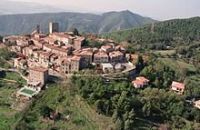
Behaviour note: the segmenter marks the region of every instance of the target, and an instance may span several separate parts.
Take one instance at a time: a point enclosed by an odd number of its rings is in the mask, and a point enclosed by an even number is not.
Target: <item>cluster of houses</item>
[[[50,30],[50,34],[48,35],[37,32],[30,35],[22,36],[11,36],[3,38],[3,42],[10,47],[10,50],[15,52],[20,56],[14,60],[14,67],[21,69],[26,69],[32,67],[41,67],[46,68],[61,75],[69,74],[75,72],[79,71],[81,69],[87,68],[91,64],[99,64],[105,66],[104,64],[108,64],[113,67],[117,64],[121,63],[126,62],[126,52],[124,48],[120,45],[116,46],[112,43],[109,43],[105,45],[101,46],[101,48],[82,48],[86,38],[79,36],[72,34],[74,33],[53,32],[57,29],[51,23]],[[57,28],[57,23],[56,26]]]
[[[132,85],[136,88],[143,88],[148,85],[149,85],[150,80],[142,76],[138,77],[136,77],[136,79],[132,81]],[[184,83],[180,83],[180,82],[173,81],[170,87],[172,88],[170,89],[178,94],[183,94],[185,89],[185,87]]]
[[[72,73],[77,72],[82,69],[88,68],[91,64],[100,66],[104,72],[109,72],[109,70],[121,70],[124,68],[123,63],[127,63],[126,54],[126,50],[120,45],[115,46],[113,43],[107,43],[99,48],[84,47],[84,45],[86,38],[82,36],[77,35],[72,32],[59,32],[59,27],[58,23],[49,23],[49,34],[44,34],[40,32],[40,28],[38,25],[35,31],[31,34],[27,35],[13,36],[3,37],[3,43],[13,52],[17,53],[18,57],[14,59],[14,68],[22,70],[28,70],[29,74],[28,83],[25,88],[20,90],[18,94],[27,96],[27,92],[29,92],[28,97],[32,97],[36,93],[41,90],[42,86],[44,86],[47,80],[49,74],[52,75],[57,74],[55,75],[66,76]],[[31,92],[34,90],[35,92]]]
[[[148,85],[149,85],[150,80],[142,76],[138,77],[136,77],[136,79],[132,81],[132,84],[135,88],[140,89],[138,88],[143,88]],[[176,92],[174,93],[180,94],[180,95],[184,93],[185,89],[185,85],[186,84],[182,83],[176,81],[173,81],[170,87],[170,90]],[[195,107],[199,109],[200,109],[200,100],[195,101],[193,102],[194,106]]]
[[[132,85],[136,88],[143,88],[148,85],[149,85],[150,80],[142,76],[138,77],[136,77],[136,79],[132,81]],[[170,89],[178,94],[183,94],[185,89],[185,85],[184,84],[179,82],[173,81],[170,87],[172,88]]]
[[[34,68],[29,68],[29,74],[28,79],[27,86],[25,86],[18,91],[16,95],[18,97],[23,101],[23,100],[27,101],[26,100],[32,99],[31,98],[39,93],[45,85],[47,83],[49,75],[48,69],[40,67],[32,67]]]

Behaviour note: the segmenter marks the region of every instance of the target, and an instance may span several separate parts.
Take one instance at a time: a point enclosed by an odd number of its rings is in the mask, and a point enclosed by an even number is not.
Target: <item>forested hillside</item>
[[[119,42],[122,41],[127,41],[130,43],[138,43],[146,45],[150,47],[151,47],[151,44],[149,43],[165,43],[165,45],[169,45],[173,43],[174,42],[189,42],[195,40],[199,40],[200,38],[200,17],[194,17],[196,18],[186,19],[179,19],[160,22],[154,24],[150,24],[140,28],[121,31],[111,33],[103,34],[104,37],[110,38],[114,39]]]
[[[101,36],[106,38],[110,38],[113,39],[118,42],[127,41],[129,44],[129,51],[139,51],[150,50],[155,52],[157,50],[166,50],[165,53],[167,54],[173,52],[176,57],[181,58],[185,60],[189,63],[196,64],[194,65],[199,64],[200,60],[200,17],[194,17],[196,18],[184,19],[178,19],[161,22],[160,22],[153,24],[147,25],[141,28],[127,30],[110,33],[102,34]]]

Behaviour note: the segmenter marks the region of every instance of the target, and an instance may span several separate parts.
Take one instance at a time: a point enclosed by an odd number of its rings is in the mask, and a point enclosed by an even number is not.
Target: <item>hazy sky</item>
[[[200,16],[200,0],[14,0],[17,1],[36,2],[47,5],[51,5],[69,10],[87,12],[102,12],[111,11],[128,10],[132,11],[132,12],[151,17],[156,19],[161,20],[176,18],[184,18],[196,16]]]

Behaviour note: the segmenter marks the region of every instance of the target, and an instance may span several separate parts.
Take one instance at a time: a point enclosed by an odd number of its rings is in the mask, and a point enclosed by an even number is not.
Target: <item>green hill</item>
[[[129,44],[128,50],[133,52],[136,51],[143,51],[148,52],[148,49],[149,50],[155,54],[159,54],[166,57],[167,56],[171,55],[177,58],[179,58],[183,59],[189,63],[193,64],[196,66],[200,66],[200,17],[193,17],[195,18],[185,19],[178,19],[161,22],[158,22],[154,24],[145,25],[144,27],[139,28],[120,31],[109,33],[102,34],[101,36],[105,38],[110,38],[118,42],[127,41]]]
[[[147,25],[143,27],[135,29],[132,29],[104,34],[103,33],[103,37],[111,38],[114,39],[119,42],[122,41],[127,41],[130,43],[138,43],[142,44],[157,43],[161,42],[162,43],[166,43],[170,44],[171,42],[178,41],[199,40],[200,38],[200,17],[194,17],[196,18],[184,19],[178,19],[161,22],[158,22],[152,25],[152,24]]]

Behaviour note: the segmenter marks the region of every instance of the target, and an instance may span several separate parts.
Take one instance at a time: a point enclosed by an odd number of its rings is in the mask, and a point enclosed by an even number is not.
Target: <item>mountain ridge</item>
[[[0,35],[22,34],[31,33],[38,23],[41,27],[41,31],[47,33],[48,31],[48,23],[52,21],[53,22],[58,22],[60,26],[60,31],[66,31],[73,27],[76,27],[80,32],[91,33],[97,33],[110,32],[118,30],[137,27],[152,23],[157,21],[147,17],[144,17],[126,10],[127,11],[122,11],[118,12],[114,11],[101,14],[84,13],[72,12],[67,12],[45,13],[23,14],[18,14],[0,15]]]

